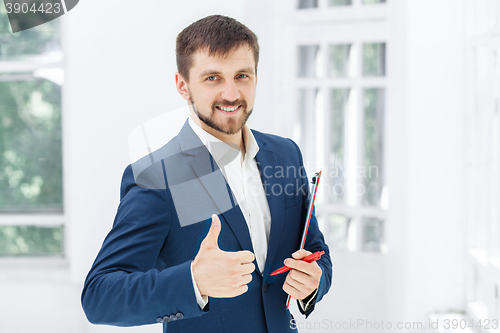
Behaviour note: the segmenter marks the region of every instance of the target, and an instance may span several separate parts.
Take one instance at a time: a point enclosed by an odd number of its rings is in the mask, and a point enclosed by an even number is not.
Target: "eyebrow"
[[[219,75],[217,74],[222,74],[221,72],[217,70],[208,69],[201,72],[199,76],[201,77],[209,75],[215,75],[213,74]],[[254,74],[255,72],[254,68],[252,67],[246,67],[237,71],[237,72],[241,72]]]

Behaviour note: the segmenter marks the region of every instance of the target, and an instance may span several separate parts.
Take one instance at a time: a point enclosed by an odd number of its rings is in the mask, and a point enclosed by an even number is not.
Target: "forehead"
[[[207,69],[212,69],[221,71],[228,70],[228,71],[235,70],[246,67],[255,67],[255,62],[252,49],[247,44],[239,47],[234,48],[225,55],[209,55],[208,49],[199,50],[193,54],[193,63],[190,72],[198,73]]]

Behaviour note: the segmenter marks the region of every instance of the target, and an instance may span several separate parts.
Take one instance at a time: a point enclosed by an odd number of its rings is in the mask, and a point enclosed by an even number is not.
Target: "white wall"
[[[436,1],[426,0],[408,0],[407,14],[408,98],[407,102],[408,150],[408,194],[407,229],[408,248],[406,317],[410,319],[420,318],[430,310],[460,310],[465,308],[465,288],[464,275],[466,251],[464,197],[464,88],[465,67],[464,62],[465,40],[465,2],[449,0]]]

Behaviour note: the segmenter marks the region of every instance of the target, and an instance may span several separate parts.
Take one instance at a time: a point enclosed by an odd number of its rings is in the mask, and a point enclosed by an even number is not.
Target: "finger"
[[[288,274],[287,277],[296,281],[301,284],[306,284],[312,281],[312,277],[307,274],[301,271],[293,269],[291,269]]]
[[[302,271],[307,271],[308,267],[307,266],[313,263],[308,263],[302,260],[299,260],[291,258],[287,258],[286,260],[285,258],[284,264],[289,267],[295,269]]]
[[[247,284],[244,284],[240,286],[237,290],[234,296],[234,297],[238,296],[247,292],[248,290],[249,289]]]
[[[253,252],[246,250],[241,251],[235,252],[238,254],[240,262],[243,263],[251,263],[255,260],[255,256]]]
[[[242,266],[242,270],[243,274],[250,274],[255,271],[255,265],[252,263],[245,263],[240,266]]]
[[[253,278],[251,274],[247,274],[242,276],[241,283],[247,285],[245,284],[249,284],[252,280]]]
[[[305,285],[302,283],[292,278],[290,274],[288,274],[286,280],[285,280],[289,285],[293,287],[299,291],[303,290],[305,289]]]
[[[300,249],[292,254],[292,257],[295,259],[301,259],[309,255],[313,253],[304,249]]]
[[[285,281],[283,285],[282,289],[293,298],[296,299],[301,299],[300,296],[300,291],[295,288],[289,284]]]
[[[212,222],[208,233],[203,242],[205,246],[218,248],[218,239],[221,229],[221,224],[219,219],[217,215],[213,213],[212,218]]]
[[[321,274],[321,269],[317,263],[315,262],[308,263],[304,261],[300,260],[295,260],[289,258],[285,260],[285,265],[291,268],[301,272],[308,275],[309,277],[313,278],[319,274]]]

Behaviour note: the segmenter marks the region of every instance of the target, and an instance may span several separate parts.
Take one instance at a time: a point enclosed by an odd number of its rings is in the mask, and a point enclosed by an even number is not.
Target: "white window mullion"
[[[361,7],[362,3],[361,5],[362,0],[352,0],[352,6],[357,9],[360,7]]]
[[[2,214],[0,217],[0,226],[20,226],[24,225],[35,226],[42,226],[46,227],[51,226],[57,226],[64,225],[66,218],[64,215],[48,214]]]
[[[357,150],[358,142],[358,89],[359,89],[358,85],[353,85],[349,97],[348,107],[346,111],[346,127],[345,131],[346,135],[346,145],[345,149],[346,161],[345,169],[346,175],[346,201],[349,206],[357,206],[356,185],[356,166],[358,162]]]
[[[63,66],[62,61],[48,62],[39,63],[37,62],[10,61],[0,61],[0,73],[24,72],[33,72],[39,69],[62,68]]]

